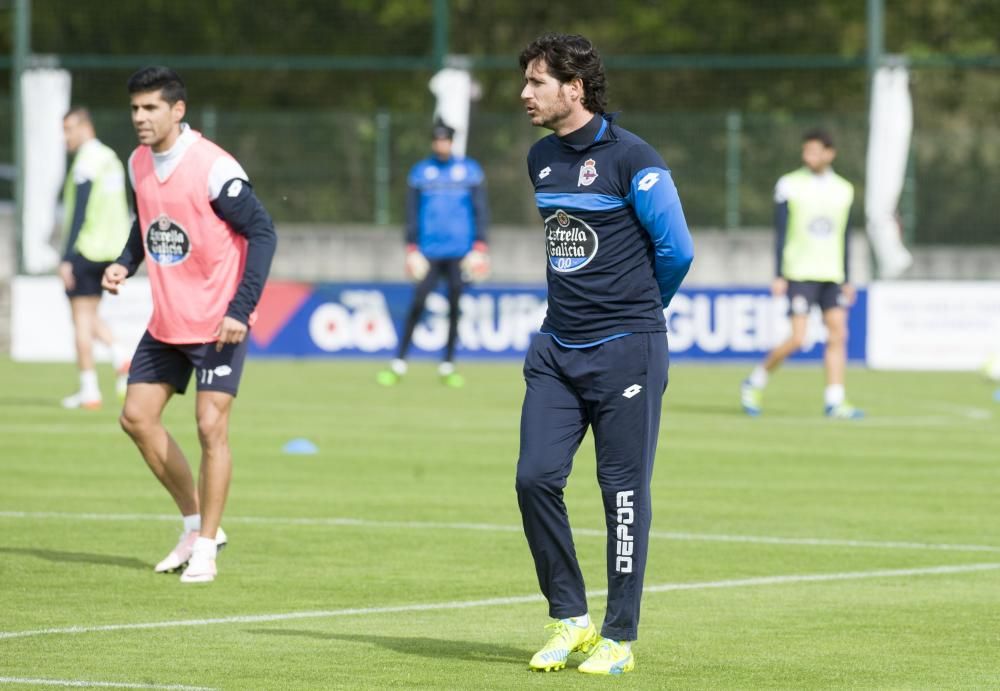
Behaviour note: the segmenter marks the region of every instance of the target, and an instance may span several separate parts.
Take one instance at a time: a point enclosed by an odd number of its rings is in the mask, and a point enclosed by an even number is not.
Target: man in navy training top
[[[561,670],[573,651],[590,652],[578,671],[599,674],[621,674],[635,667],[631,643],[636,639],[651,516],[650,483],[659,428],[661,402],[667,383],[668,353],[664,312],[693,261],[693,246],[675,186],[661,156],[640,138],[616,125],[607,113],[603,63],[590,41],[581,36],[549,34],[536,39],[519,55],[526,82],[520,96],[532,124],[554,132],[536,143],[528,153],[528,171],[543,222],[547,257],[548,310],[540,332],[533,340],[524,364],[526,388],[521,420],[521,441],[516,480],[519,506],[541,589],[549,604],[552,636],[529,662],[533,670]],[[608,606],[600,637],[588,615],[585,586],[575,552],[563,494],[575,453],[589,425],[593,432],[607,531]]]
[[[442,277],[447,283],[449,310],[449,328],[446,350],[438,371],[444,384],[460,388],[465,380],[455,371],[454,358],[458,332],[459,304],[465,280],[475,281],[484,279],[489,273],[488,247],[485,240],[489,219],[484,173],[474,159],[454,156],[452,150],[454,129],[438,119],[432,129],[432,155],[414,165],[409,174],[406,233],[406,270],[408,275],[418,282],[395,359],[390,362],[390,369],[378,372],[377,381],[387,387],[396,384],[407,372],[406,357],[428,296]]]

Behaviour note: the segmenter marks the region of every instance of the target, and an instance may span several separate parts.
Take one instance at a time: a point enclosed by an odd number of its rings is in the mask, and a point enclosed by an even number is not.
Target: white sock
[[[208,557],[214,559],[217,555],[217,546],[214,538],[198,537],[195,541],[193,548],[193,553]]]
[[[88,400],[97,399],[101,398],[96,370],[86,370],[80,372],[80,391],[83,399]]]
[[[768,382],[768,371],[761,365],[757,365],[751,372],[748,378],[748,380],[753,387],[758,388],[765,388]]]
[[[407,372],[407,364],[404,359],[397,358],[390,361],[390,368],[396,375],[401,376],[405,375]]]
[[[449,361],[445,361],[439,364],[438,371],[440,376],[448,376],[454,373],[455,367],[453,363]]]
[[[826,406],[836,406],[845,402],[845,389],[843,385],[830,385],[826,387],[824,395]]]
[[[571,624],[580,628],[585,628],[590,625],[589,613],[585,613],[578,617],[570,617],[563,620],[563,621],[567,621]]]
[[[199,513],[187,516],[183,516],[184,532],[200,531],[201,527],[201,517]]]

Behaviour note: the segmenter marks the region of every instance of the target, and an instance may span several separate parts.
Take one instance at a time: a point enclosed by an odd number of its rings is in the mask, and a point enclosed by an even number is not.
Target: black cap
[[[444,123],[441,119],[436,119],[431,130],[432,139],[445,139],[452,140],[456,131],[451,127]]]

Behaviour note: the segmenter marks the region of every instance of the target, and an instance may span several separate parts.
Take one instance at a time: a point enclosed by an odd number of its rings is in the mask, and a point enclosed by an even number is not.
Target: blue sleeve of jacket
[[[213,210],[235,231],[248,239],[247,254],[243,275],[225,314],[247,325],[250,316],[260,299],[270,268],[277,242],[273,222],[247,181],[243,181],[239,193],[234,198],[224,193],[211,202]],[[224,190],[231,184],[231,180],[222,186]]]
[[[787,233],[788,211],[788,201],[782,201],[775,204],[774,220],[775,232],[775,276],[781,278],[782,274],[783,255]]]
[[[663,307],[667,307],[689,269],[694,257],[693,243],[684,215],[676,187],[668,170],[657,167],[647,167],[640,170],[632,177],[628,199],[644,229],[650,234],[654,247],[654,266],[656,279],[659,286]]]
[[[76,185],[75,207],[73,211],[73,215],[63,258],[64,261],[68,260],[75,252],[75,246],[86,217],[86,210],[92,186],[92,181],[86,181]]]

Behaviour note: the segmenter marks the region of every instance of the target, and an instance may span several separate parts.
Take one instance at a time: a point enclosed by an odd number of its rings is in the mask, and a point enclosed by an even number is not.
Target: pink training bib
[[[148,328],[151,335],[163,342],[179,344],[215,342],[215,333],[242,278],[247,253],[247,240],[216,215],[210,203],[208,189],[209,173],[216,160],[231,155],[196,132],[198,139],[188,149],[165,181],[161,182],[155,174],[152,150],[147,145],[136,148],[131,161],[135,185],[137,209],[153,296],[153,312]],[[249,318],[249,326],[257,319],[255,311]]]

